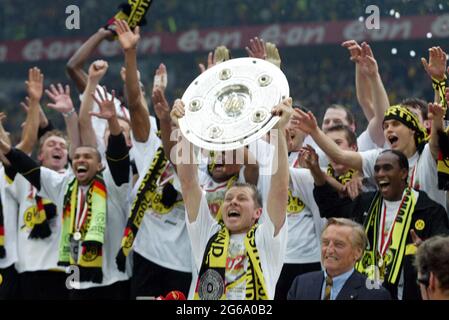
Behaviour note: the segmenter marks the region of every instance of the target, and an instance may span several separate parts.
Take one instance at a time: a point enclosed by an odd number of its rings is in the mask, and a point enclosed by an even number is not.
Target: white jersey
[[[313,196],[314,180],[308,169],[302,169],[290,168],[290,175],[289,196],[287,208],[288,232],[288,242],[285,263],[303,264],[320,262],[321,255],[320,248],[320,236],[325,220],[320,217],[318,206],[316,204]]]
[[[61,212],[60,208],[56,207],[56,216],[48,221],[51,232],[50,236],[44,239],[30,239],[29,236],[33,226],[31,218],[37,210],[37,204],[35,198],[37,191],[23,176],[17,173],[12,184],[7,186],[7,190],[18,206],[17,235],[17,249],[18,259],[15,264],[15,268],[19,273],[48,270],[58,270],[62,271],[65,269],[57,266],[59,244],[61,228]],[[44,195],[42,200],[44,205],[51,204],[51,200],[47,199]],[[52,170],[55,175],[63,177],[64,176]],[[41,173],[43,168],[41,166]]]
[[[3,210],[4,236],[4,246],[6,253],[5,257],[0,259],[0,269],[4,269],[8,267],[17,262],[18,258],[17,251],[17,225],[18,205],[10,193],[10,190],[8,190],[7,183],[5,176],[4,167],[0,165],[0,193]]]
[[[429,144],[426,144],[421,154],[415,153],[412,157],[408,159],[409,163],[409,174],[408,179],[410,187],[411,186],[416,190],[421,190],[427,193],[430,198],[446,208],[446,192],[438,189],[438,183],[437,164],[430,151]],[[383,150],[379,149],[360,153],[363,160],[363,172],[366,177],[374,177],[374,166],[377,158]]]
[[[287,228],[285,222],[277,236],[274,236],[275,227],[269,218],[264,223],[260,224],[256,231],[255,239],[260,258],[260,262],[267,288],[267,294],[270,300],[274,298],[275,288],[283,265],[287,242]],[[189,224],[187,213],[186,214],[187,227],[193,252],[196,271],[192,280],[196,283],[204,254],[208,243],[211,237],[219,231],[220,227],[216,220],[211,216],[204,190],[202,197],[197,218],[195,222]],[[244,272],[248,262],[240,261],[240,268],[237,264],[233,270],[226,270],[225,276],[227,281],[232,281],[235,277],[235,273]],[[233,244],[234,262],[242,257],[241,243],[244,238],[236,236],[233,240]],[[244,300],[245,284],[243,281],[242,286],[239,286],[237,290],[229,290],[229,294],[228,299]],[[230,256],[231,252],[228,252],[228,259]]]
[[[126,272],[124,273],[118,270],[116,263],[116,257],[121,245],[121,240],[127,221],[129,205],[128,206],[127,197],[130,192],[130,188],[129,183],[122,184],[120,187],[115,184],[108,167],[103,172],[103,178],[105,183],[107,195],[107,209],[105,235],[103,247],[103,258],[102,265],[103,279],[102,283],[84,282],[78,283],[73,286],[76,289],[84,289],[109,285],[119,281],[129,280],[131,273],[129,262],[126,268]],[[58,212],[62,212],[64,196],[68,185],[74,177],[72,172],[68,172],[63,176],[49,169],[41,167],[41,195],[50,199],[57,204]],[[58,245],[55,250],[57,257],[58,253]],[[59,238],[55,242],[59,245]]]
[[[183,201],[178,193],[178,199],[169,210],[162,206],[147,209],[134,244],[134,250],[139,254],[148,260],[165,268],[183,272],[192,272],[191,257],[191,250],[185,223],[185,210]],[[154,131],[151,129],[149,140],[144,143],[133,142],[136,149],[136,162],[137,168],[146,168],[139,172],[139,179],[134,188],[132,195],[135,196],[142,180],[146,174],[159,146],[161,146],[161,140],[156,136]],[[161,195],[164,185],[170,182],[177,191],[181,191],[179,180],[172,164],[168,161],[166,167],[157,183],[158,187],[155,193]]]

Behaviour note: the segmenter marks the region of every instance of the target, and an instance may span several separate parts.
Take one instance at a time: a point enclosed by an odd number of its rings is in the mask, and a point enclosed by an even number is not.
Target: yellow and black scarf
[[[151,206],[153,197],[157,187],[157,181],[163,172],[166,166],[167,160],[164,154],[163,146],[160,146],[157,151],[149,168],[140,185],[132,205],[130,213],[121,243],[121,247],[116,257],[117,266],[120,271],[125,272],[126,266],[126,259],[130,252],[140,227],[146,211]]]
[[[115,33],[114,29],[111,29],[110,26],[113,25],[116,20],[126,20],[129,26],[133,29],[137,26],[143,26],[147,24],[145,16],[149,9],[152,3],[152,0],[128,0],[128,1],[119,5],[120,10],[113,18],[109,19],[105,28],[109,29]]]
[[[442,105],[445,110],[447,109],[446,92],[446,81],[447,79],[446,74],[444,78],[444,79],[440,81],[432,77],[432,86],[435,91],[438,92],[440,99]]]
[[[391,237],[391,242],[383,257],[381,257],[378,251],[379,241],[378,237],[382,216],[382,207],[383,199],[378,191],[372,202],[366,219],[364,223],[365,231],[369,240],[368,246],[365,250],[360,261],[355,266],[356,270],[364,274],[369,278],[373,280],[385,279],[390,284],[395,285],[398,283],[400,274],[407,247],[407,238],[409,234],[412,218],[417,199],[410,188],[406,188],[404,194],[400,208],[395,221]]]
[[[384,121],[394,119],[399,121],[416,133],[414,135],[416,147],[419,154],[421,153],[428,139],[428,135],[426,130],[419,121],[416,115],[405,107],[400,105],[392,106],[387,109],[384,115]]]
[[[341,175],[337,176],[335,176],[335,172],[334,169],[331,164],[328,164],[327,171],[327,175],[334,178],[340,183],[343,185],[344,185],[351,180],[353,176],[356,171],[352,169],[350,169],[345,173]]]
[[[49,224],[49,220],[53,219],[56,215],[56,211],[57,209],[55,205],[47,200],[48,201],[44,201],[39,195],[35,195],[36,206],[36,210],[31,218],[31,222],[32,228],[29,235],[29,239],[45,239],[51,235],[51,230]]]
[[[73,247],[73,237],[76,227],[75,223],[78,199],[78,182],[75,177],[69,184],[66,192],[64,196],[64,204],[61,237],[59,251],[59,258],[58,265],[64,266],[73,265],[78,265],[80,272],[80,282],[91,281],[97,283],[101,283],[103,278],[102,267],[102,249],[104,242],[106,224],[107,200],[107,190],[101,174],[98,174],[91,182],[86,195],[87,209],[87,215],[79,231],[81,234],[81,253],[74,254],[73,250],[78,250],[78,246]],[[77,260],[73,257],[77,255]]]
[[[226,300],[226,285],[225,281],[226,263],[228,255],[228,248],[230,240],[230,234],[223,222],[220,222],[221,229],[210,239],[205,251],[201,268],[199,274],[194,296],[194,300]],[[248,264],[247,270],[245,275],[246,287],[246,300],[269,300],[265,281],[261,266],[258,250],[256,246],[255,235],[258,225],[256,223],[248,232],[244,240]]]

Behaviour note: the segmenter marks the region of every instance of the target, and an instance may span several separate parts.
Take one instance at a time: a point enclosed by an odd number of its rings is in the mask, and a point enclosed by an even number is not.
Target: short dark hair
[[[326,130],[325,131],[326,134],[330,132],[344,132],[345,134],[346,139],[349,145],[352,146],[354,145],[357,146],[357,138],[354,132],[347,126],[342,124],[338,124],[329,128]]]
[[[80,145],[76,147],[75,151],[80,148],[83,147],[85,148],[89,148],[95,151],[93,152],[96,154],[97,158],[100,163],[102,162],[102,158],[101,154],[96,147],[95,147],[91,145]]]
[[[337,109],[342,110],[346,112],[346,120],[347,120],[349,125],[355,125],[355,119],[354,115],[350,109],[342,105],[338,104],[332,104],[325,110],[330,109]]]
[[[398,158],[398,163],[401,169],[406,169],[408,173],[409,167],[409,163],[407,158],[404,154],[404,153],[398,150],[392,149],[386,149],[381,152],[380,155],[386,153],[391,153],[395,154]]]
[[[420,110],[423,120],[428,120],[428,106],[427,102],[421,99],[417,98],[406,98],[400,103],[402,106],[414,108]]]
[[[431,271],[434,274],[440,283],[442,289],[449,290],[449,236],[434,236],[423,242],[418,248],[414,263],[418,271],[425,277],[429,277]]]
[[[253,193],[252,197],[254,202],[255,203],[257,208],[262,208],[262,203],[263,203],[261,195],[257,188],[254,184],[240,182],[236,182],[232,187],[246,187],[251,189]]]

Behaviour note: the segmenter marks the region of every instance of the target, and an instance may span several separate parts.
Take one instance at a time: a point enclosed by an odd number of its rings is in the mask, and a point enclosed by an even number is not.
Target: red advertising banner
[[[433,38],[444,38],[449,37],[449,14],[438,16],[404,16],[399,19],[381,17],[379,30],[368,30],[362,21],[343,21],[316,23],[293,23],[251,26],[237,28],[229,27],[209,29],[193,30],[173,34],[149,32],[141,34],[141,41],[138,48],[140,54],[147,54],[162,53],[166,54],[177,53],[186,53],[200,51],[210,51],[219,45],[224,45],[231,49],[237,49],[244,48],[252,37],[257,36],[274,43],[281,47],[289,47],[340,43],[347,39],[364,40],[371,42],[381,41],[425,39],[430,32]],[[0,62],[14,62],[68,59],[79,48],[86,38],[40,38],[29,40],[0,42]],[[117,42],[104,42],[98,48],[97,55],[106,58],[121,55],[121,48]]]

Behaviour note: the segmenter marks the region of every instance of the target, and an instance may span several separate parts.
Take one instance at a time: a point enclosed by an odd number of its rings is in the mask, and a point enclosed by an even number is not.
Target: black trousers
[[[22,298],[28,300],[68,300],[68,290],[66,286],[66,280],[68,275],[64,272],[56,271],[36,271],[32,272],[19,273],[19,281]]]
[[[129,300],[130,285],[130,281],[129,280],[125,281],[119,281],[107,286],[88,288],[90,289],[71,289],[69,292],[69,299],[72,300]]]
[[[171,291],[176,290],[183,292],[186,297],[187,297],[192,277],[191,273],[177,271],[165,268],[154,263],[146,259],[135,252],[133,254],[133,274],[131,280],[131,299],[135,299],[138,297],[157,297],[161,295],[164,296]]]
[[[275,300],[287,300],[287,295],[290,288],[294,279],[299,275],[309,272],[317,271],[321,270],[321,264],[317,262],[318,263],[296,264],[284,264],[278,281],[276,287]]]
[[[6,268],[0,268],[0,300],[14,300],[22,298],[20,294],[19,275],[13,265]]]

